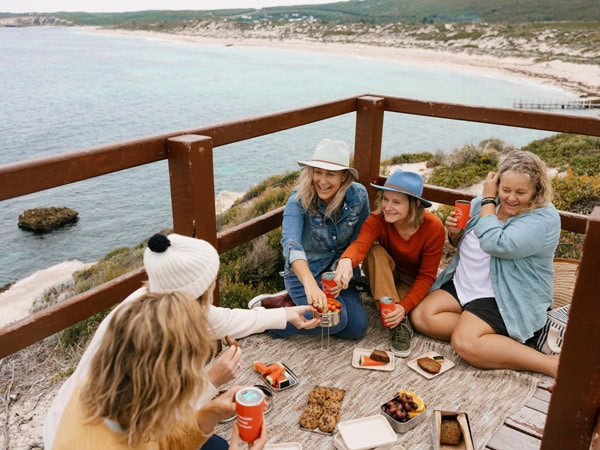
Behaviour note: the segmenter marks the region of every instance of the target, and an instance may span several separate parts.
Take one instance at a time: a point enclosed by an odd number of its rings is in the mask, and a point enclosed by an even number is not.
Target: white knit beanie
[[[184,236],[172,233],[168,237],[162,234],[156,234],[149,239],[148,246],[144,253],[144,265],[148,276],[150,292],[166,292],[179,291],[187,293],[196,298],[204,294],[216,278],[219,268],[219,256],[215,248],[209,243],[203,240]]]

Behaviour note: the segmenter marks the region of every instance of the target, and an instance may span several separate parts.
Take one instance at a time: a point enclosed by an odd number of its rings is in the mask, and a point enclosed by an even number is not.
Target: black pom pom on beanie
[[[165,252],[170,245],[171,247],[171,243],[167,236],[163,235],[164,234],[157,233],[150,238],[148,242],[148,247],[151,251],[159,253]]]

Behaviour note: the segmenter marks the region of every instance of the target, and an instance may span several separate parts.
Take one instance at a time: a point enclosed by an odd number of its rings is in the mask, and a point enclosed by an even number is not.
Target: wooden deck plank
[[[549,407],[550,392],[546,391],[538,388],[531,399],[527,402],[525,406],[543,413],[546,415]]]
[[[519,410],[505,421],[505,425],[514,428],[534,437],[541,439],[543,432],[547,414],[525,406]]]
[[[513,450],[517,449],[522,450],[539,450],[541,444],[541,440],[532,436],[526,434],[505,425],[491,438],[485,449],[496,450]]]

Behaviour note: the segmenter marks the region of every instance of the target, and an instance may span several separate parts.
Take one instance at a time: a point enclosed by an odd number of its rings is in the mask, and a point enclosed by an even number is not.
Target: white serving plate
[[[388,421],[382,415],[374,415],[366,417],[339,422],[337,426],[338,431],[346,450],[364,450],[382,447],[384,448],[390,446],[396,442],[397,436]]]
[[[378,366],[361,366],[359,362],[360,362],[360,357],[363,355],[369,356],[374,349],[355,348],[353,352],[352,362],[352,366],[356,368],[362,369],[382,371],[393,371],[395,366],[395,359],[394,355],[390,352],[386,351],[386,352],[390,358],[390,362],[384,365]]]
[[[425,371],[418,365],[417,360],[422,357],[428,357],[433,358],[437,356],[443,356],[436,352],[432,351],[421,355],[408,362],[407,366],[414,370],[426,378],[430,379],[440,375],[454,367],[455,363],[445,357],[441,361],[441,368],[439,373],[435,374],[430,373]]]

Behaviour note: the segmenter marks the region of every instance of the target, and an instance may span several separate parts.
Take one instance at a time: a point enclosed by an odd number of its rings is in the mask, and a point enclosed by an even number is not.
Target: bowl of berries
[[[425,402],[413,392],[408,390],[400,390],[395,397],[380,406],[380,413],[385,416],[394,430],[399,433],[404,433],[423,421],[427,414],[427,408]]]

